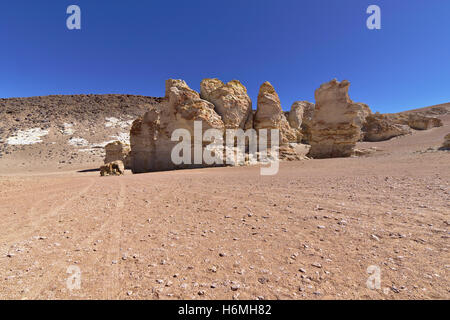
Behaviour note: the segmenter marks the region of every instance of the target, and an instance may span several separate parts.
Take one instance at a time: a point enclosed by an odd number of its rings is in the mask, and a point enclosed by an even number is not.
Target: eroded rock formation
[[[123,162],[126,169],[131,169],[130,146],[123,143],[119,141],[115,141],[110,143],[105,146],[105,156],[104,163],[106,164],[114,161],[119,160]]]
[[[450,133],[448,134],[444,137],[444,141],[442,145],[441,149],[446,150],[450,150]]]
[[[367,117],[362,129],[365,141],[373,142],[380,141],[388,140],[395,137],[411,133],[410,127],[406,125],[395,123],[391,118],[387,116],[382,114],[376,113],[377,114],[372,114]]]
[[[316,104],[305,101],[296,101],[289,112],[284,112],[278,95],[269,81],[262,84],[259,91],[256,111],[252,109],[252,103],[244,86],[236,80],[225,83],[218,79],[204,79],[200,86],[200,94],[193,90],[182,80],[166,80],[165,97],[160,99],[157,104],[151,105],[144,115],[133,122],[130,134],[131,149],[130,156],[132,169],[134,173],[153,171],[201,167],[213,165],[239,165],[253,163],[252,159],[259,158],[261,149],[254,153],[250,152],[248,143],[249,139],[245,139],[245,148],[240,149],[235,139],[229,150],[242,153],[246,163],[228,161],[225,157],[224,143],[226,139],[226,129],[255,129],[257,138],[262,138],[262,129],[267,129],[267,149],[272,147],[270,129],[279,129],[279,159],[292,160],[305,159],[309,156],[315,158],[348,157],[355,153],[355,147],[357,141],[380,141],[411,132],[410,126],[416,129],[426,129],[440,125],[440,120],[422,115],[398,114],[390,115],[372,114],[370,109],[366,104],[353,102],[348,95],[349,82],[333,80],[320,86],[315,92]],[[114,144],[108,146],[105,162],[116,158],[127,163],[126,148],[120,145]],[[202,158],[199,163],[195,155],[200,148],[201,153],[206,152],[213,154],[221,153],[222,163],[209,163]],[[211,141],[203,141],[203,135],[207,129],[215,129],[222,143],[220,147],[210,145]],[[179,156],[188,160],[178,164],[172,160],[175,147]],[[186,134],[188,138],[188,149],[176,149]],[[185,129],[184,134],[176,136],[181,140],[172,141],[172,136],[177,129]],[[200,136],[195,136],[195,128],[201,123]],[[306,141],[310,146],[300,144]],[[356,150],[357,154],[363,154],[360,150]]]
[[[297,133],[297,138],[298,142],[302,142],[307,143],[309,142],[310,131],[310,127],[314,111],[315,105],[307,101],[297,101],[292,104],[291,109],[288,115],[288,120],[290,125]]]
[[[194,153],[191,149],[191,164],[182,164],[178,165],[173,162],[171,158],[172,150],[180,141],[171,141],[172,133],[177,129],[186,129],[190,133],[192,145],[192,150],[194,145],[194,121],[201,121],[202,127],[202,133],[209,128],[215,129],[224,130],[224,124],[221,118],[216,112],[213,104],[205,100],[201,99],[199,94],[195,91],[189,88],[187,84],[182,80],[175,80],[171,79],[166,81],[166,91],[164,99],[158,105],[152,106],[150,110],[141,117],[134,121],[130,133],[132,168],[133,172],[135,173],[182,168],[189,168],[207,166],[204,164],[194,165]]]
[[[205,79],[201,82],[200,89],[200,97],[212,103],[216,112],[220,115],[226,129],[244,129],[247,122],[252,114],[252,102],[247,93],[247,89],[237,80],[233,80],[225,84],[221,81],[217,79]]]
[[[298,142],[298,137],[299,133],[289,125],[281,106],[280,100],[273,86],[268,82],[266,82],[261,85],[258,96],[257,109],[254,119],[254,128],[258,131],[261,129],[279,129],[280,133],[279,140],[279,145],[285,145],[291,142]],[[270,135],[268,135],[268,142],[270,146]]]
[[[441,120],[437,118],[424,116],[416,114],[410,114],[409,117],[408,121],[408,125],[413,129],[418,130],[427,130],[435,127],[439,127],[443,125],[442,120]]]
[[[316,105],[311,126],[310,149],[309,155],[314,158],[348,157],[352,155],[357,141],[361,138],[361,116],[364,112],[365,106],[360,103],[355,103],[349,98],[348,91],[350,83],[346,80],[339,82],[335,79],[327,83],[321,85],[315,92]]]

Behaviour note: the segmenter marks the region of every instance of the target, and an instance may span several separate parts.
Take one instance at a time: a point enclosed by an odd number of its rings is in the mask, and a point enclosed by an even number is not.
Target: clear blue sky
[[[285,110],[296,100],[308,100],[314,102],[314,90],[322,83],[334,79],[351,81],[350,96],[354,101],[367,103],[374,111],[391,112],[442,103],[450,101],[450,0],[226,0],[148,0],[111,1],[103,0],[18,0],[10,1],[2,0],[0,4],[0,97],[19,97],[54,94],[121,93],[160,96],[164,95],[164,81],[168,78],[182,78],[194,89],[198,90],[201,79],[208,77],[217,77],[225,81],[239,78],[247,87],[255,109],[258,87],[265,81],[270,81],[278,92]],[[72,4],[80,5],[82,13],[82,30],[69,31],[66,27],[66,8]],[[382,29],[373,31],[366,29],[366,9],[371,4],[380,5],[382,15]]]

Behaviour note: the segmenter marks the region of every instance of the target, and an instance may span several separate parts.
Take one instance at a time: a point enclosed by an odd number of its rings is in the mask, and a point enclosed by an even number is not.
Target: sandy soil
[[[0,298],[37,299],[292,299],[450,299],[449,212],[450,152],[436,150],[446,133],[450,131],[448,118],[445,126],[380,143],[361,143],[358,147],[376,147],[379,151],[369,157],[283,162],[276,176],[260,176],[258,167],[218,168],[164,172],[101,178],[96,171],[80,172],[76,170],[54,172],[50,170],[9,172],[7,166],[0,167],[0,218],[3,231],[0,235]],[[367,289],[368,266],[378,266],[381,272],[381,289]],[[77,266],[81,272],[80,289],[68,290],[69,266]]]

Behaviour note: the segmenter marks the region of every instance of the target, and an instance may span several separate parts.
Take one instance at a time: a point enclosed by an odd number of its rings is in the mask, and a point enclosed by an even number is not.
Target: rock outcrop
[[[105,156],[104,163],[106,164],[114,161],[119,160],[123,162],[126,169],[131,169],[130,146],[123,143],[119,141],[115,141],[110,143],[105,146]]]
[[[427,130],[435,127],[439,127],[443,126],[443,121],[437,118],[424,116],[416,114],[410,114],[408,120],[408,124],[412,129],[419,130]]]
[[[291,127],[282,109],[279,97],[274,88],[269,82],[266,82],[261,85],[258,96],[257,109],[254,119],[254,128],[258,131],[261,129],[279,129],[280,132],[279,141],[280,146],[288,144],[290,142],[298,142],[298,132]],[[270,146],[270,133],[268,133],[268,142]]]
[[[310,159],[306,156],[309,152],[310,148],[310,146],[306,144],[296,143],[289,143],[289,144],[281,146],[279,149],[279,156],[280,160],[292,161],[301,160],[305,160]]]
[[[441,148],[443,150],[450,150],[450,133],[448,134],[444,137],[444,141]]]
[[[316,105],[311,126],[310,149],[309,156],[316,158],[347,157],[352,156],[356,143],[361,138],[361,116],[364,112],[364,105],[359,103],[355,103],[349,98],[348,91],[350,83],[346,80],[339,82],[335,79],[327,83],[321,85],[315,92]]]
[[[364,139],[364,141],[374,142],[388,140],[395,137],[411,133],[410,127],[406,125],[395,123],[391,118],[386,115],[376,113],[368,116],[362,128]]]
[[[221,118],[216,112],[213,104],[205,100],[201,99],[199,94],[195,91],[189,88],[187,84],[182,80],[175,80],[171,79],[166,81],[166,93],[160,104],[153,106],[144,115],[133,122],[130,134],[132,166],[132,171],[136,173],[183,168],[203,167],[207,164],[194,164],[194,121],[200,121],[202,125],[202,133],[208,129],[215,129],[224,130],[224,124]],[[173,162],[171,158],[172,150],[180,141],[171,141],[172,133],[177,129],[185,129],[189,132],[191,141],[191,164],[182,164],[178,165]]]
[[[125,172],[125,168],[123,162],[119,160],[111,162],[110,162],[100,167],[100,174],[101,176],[118,175],[123,175]]]
[[[370,110],[369,106],[363,103],[355,103],[360,106],[358,113],[358,116],[356,120],[356,124],[361,128],[366,124],[366,120],[368,116],[372,114],[371,110]],[[360,141],[364,141],[364,131],[361,130],[360,136],[358,140]]]
[[[246,125],[247,121],[252,121],[248,118],[252,115],[252,102],[247,93],[247,89],[237,80],[233,80],[225,84],[221,81],[217,79],[205,79],[201,82],[200,89],[200,97],[205,100],[211,102],[214,106],[215,111],[220,115],[226,129],[244,129]]]
[[[292,104],[291,109],[288,115],[288,120],[291,127],[292,128],[297,131],[297,138],[298,142],[309,143],[310,127],[312,119],[314,112],[315,105],[307,101],[297,101]]]

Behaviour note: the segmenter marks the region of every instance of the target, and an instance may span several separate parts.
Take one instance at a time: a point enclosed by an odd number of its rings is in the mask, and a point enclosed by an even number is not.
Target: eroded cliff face
[[[361,118],[363,114],[367,112],[366,105],[359,103],[354,103],[350,98],[348,94],[350,83],[345,80],[340,82],[335,79],[327,83],[321,85],[315,92],[316,104],[310,130],[310,143],[311,147],[309,155],[314,158],[350,157],[353,154],[356,143],[361,138]]]
[[[224,131],[224,124],[221,118],[214,110],[214,105],[207,101],[200,98],[200,95],[189,87],[183,80],[175,80],[171,79],[166,81],[166,92],[165,97],[160,104],[154,106],[141,117],[135,120],[132,126],[130,135],[132,166],[132,171],[135,173],[191,167],[202,167],[206,164],[194,164],[194,125],[195,121],[200,121],[202,125],[202,135],[205,130],[213,128]],[[182,164],[178,165],[173,162],[171,156],[173,148],[180,142],[171,140],[172,134],[176,129],[186,129],[189,133],[191,137],[191,164]]]

